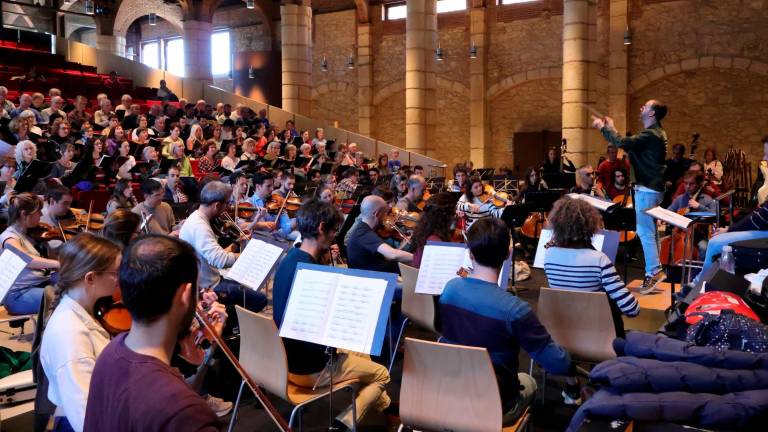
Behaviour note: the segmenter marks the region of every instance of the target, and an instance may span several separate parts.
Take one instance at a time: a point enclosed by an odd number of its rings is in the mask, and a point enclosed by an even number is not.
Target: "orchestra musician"
[[[219,430],[219,420],[205,400],[189,387],[177,370],[169,366],[176,342],[188,334],[198,306],[198,274],[197,259],[194,249],[186,243],[175,238],[154,235],[138,239],[124,251],[119,274],[119,283],[124,304],[133,319],[130,331],[116,336],[103,350],[97,360],[91,378],[83,431],[110,431],[125,430],[128,424],[132,429],[150,432],[173,430],[214,432]],[[220,335],[227,315],[221,307],[211,307],[206,314]]]
[[[282,181],[279,187],[273,191],[273,194],[276,194],[283,198],[287,198],[290,192],[294,189],[296,182],[296,177],[292,174],[284,174],[282,177]]]
[[[76,236],[61,248],[59,258],[61,265],[51,314],[42,337],[40,360],[48,382],[47,398],[58,408],[54,420],[54,430],[61,431],[67,430],[82,431],[84,422],[90,381],[97,358],[110,341],[110,335],[97,320],[94,314],[94,306],[99,298],[112,296],[118,286],[118,274],[121,257],[121,247],[109,240],[86,232]]]
[[[44,289],[51,281],[50,272],[59,268],[59,262],[52,259],[44,258],[34,246],[34,241],[28,236],[28,230],[39,226],[42,210],[44,203],[42,199],[30,193],[21,193],[10,198],[8,210],[8,226],[0,235],[0,253],[10,246],[31,260],[17,278],[3,300],[4,305],[10,315],[20,315],[35,314],[39,310]]]
[[[408,178],[408,191],[405,196],[404,196],[397,201],[396,207],[403,211],[421,213],[423,209],[418,205],[422,202],[424,193],[426,186],[426,181],[422,176],[413,174]]]
[[[73,216],[70,209],[73,199],[71,190],[62,186],[55,186],[48,188],[45,197],[45,202],[41,212],[40,222],[54,229],[58,230],[62,229],[60,224],[63,219],[68,216]],[[47,248],[48,258],[57,259],[58,251],[64,241],[57,239],[52,239],[47,241]]]
[[[471,227],[477,220],[488,217],[500,218],[505,208],[496,206],[485,192],[484,185],[480,177],[472,177],[465,183],[464,192],[456,204],[456,210],[462,213],[465,220],[465,229]]]
[[[336,186],[335,190],[337,195],[341,195],[342,199],[350,199],[358,185],[359,176],[358,169],[354,167],[349,167],[344,170],[343,174],[343,178]]]
[[[250,201],[253,206],[257,208],[265,208],[270,197],[273,191],[273,176],[268,173],[258,172],[253,175],[253,180],[254,193]],[[264,215],[264,220],[257,222],[252,229],[263,231],[268,231],[272,232],[277,230],[280,234],[287,237],[292,232],[291,222],[289,217],[286,212],[282,212],[276,221],[276,215],[268,214]]]
[[[140,189],[145,199],[144,201],[133,208],[132,211],[140,216],[146,229],[149,233],[168,235],[178,235],[178,231],[173,231],[176,223],[174,214],[170,205],[163,201],[165,194],[164,187],[159,181],[152,179],[148,179],[141,184]]]
[[[133,194],[133,191],[130,180],[126,179],[119,179],[115,184],[111,199],[107,202],[106,213],[109,215],[119,208],[123,208],[129,210],[131,210],[138,204]]]
[[[528,167],[525,173],[525,184],[520,194],[520,198],[524,203],[527,194],[531,192],[535,192],[539,191],[548,190],[547,184],[541,176],[541,174],[539,170],[533,167]]]
[[[281,326],[298,263],[308,263],[317,264],[321,256],[331,247],[343,219],[338,211],[329,203],[316,200],[311,200],[303,205],[297,215],[297,226],[302,240],[300,244],[290,249],[281,262],[275,274],[273,294],[274,314],[275,324]],[[390,379],[386,367],[372,361],[365,355],[345,351],[336,353],[336,368],[333,373],[333,381],[355,379],[359,380],[362,386],[358,391],[355,401],[357,420],[365,416],[370,410],[381,411],[388,407],[390,400],[384,388]],[[289,380],[300,387],[311,388],[317,385],[323,386],[329,384],[330,375],[324,372],[327,361],[325,346],[286,338],[284,342],[288,362]],[[350,430],[353,426],[351,406],[341,412],[336,418],[340,430]]]
[[[717,204],[711,196],[707,194],[704,187],[705,181],[704,175],[700,172],[692,171],[687,171],[682,178],[682,182],[684,189],[684,193],[675,198],[667,209],[676,212],[683,212],[690,211],[711,213],[716,214],[717,208]],[[708,238],[707,233],[697,229],[694,232],[694,242],[698,247],[701,255],[705,255]]]
[[[612,200],[617,197],[625,195],[629,186],[628,183],[628,175],[627,170],[621,167],[614,169],[613,174],[612,181],[609,185],[606,190],[608,197]]]
[[[164,195],[163,200],[170,203],[184,203],[189,201],[188,197],[181,187],[180,181],[181,171],[177,165],[173,165],[168,170],[165,187],[164,188]]]
[[[428,241],[451,242],[464,239],[456,235],[456,216],[454,201],[451,195],[443,192],[433,196],[428,200],[411,237],[411,241],[413,249],[413,267],[419,268],[423,254],[424,247]]]
[[[621,168],[625,169],[628,172],[630,168],[629,163],[626,159],[618,159],[618,150],[616,146],[612,144],[608,144],[606,151],[607,159],[597,165],[597,172],[598,178],[603,187],[609,189],[613,182],[615,170]]]
[[[110,240],[126,248],[138,235],[142,234],[141,229],[142,220],[140,216],[125,208],[118,208],[106,217],[104,224],[101,231],[101,236]]]
[[[232,186],[233,190],[230,201],[230,205],[240,204],[249,201],[248,193],[250,188],[247,175],[244,171],[237,171],[229,176],[229,181]]]
[[[393,273],[399,273],[398,262],[411,264],[413,260],[413,254],[392,247],[379,237],[376,230],[382,223],[389,212],[389,206],[383,198],[373,195],[369,195],[362,200],[361,207],[361,222],[355,230],[351,230],[347,243],[347,252],[349,268],[388,272]]]
[[[398,200],[405,196],[408,191],[408,178],[405,174],[395,173],[392,177],[390,186],[395,195],[395,199]]]
[[[468,178],[468,174],[466,169],[463,164],[457,164],[453,170],[453,179],[449,187],[449,192],[462,192]]]
[[[593,126],[600,131],[605,139],[628,153],[636,184],[633,203],[636,215],[637,234],[640,239],[645,260],[645,275],[642,287],[643,292],[653,291],[666,276],[662,269],[659,256],[657,232],[655,220],[644,212],[659,205],[663,199],[664,189],[664,175],[667,141],[667,136],[660,123],[667,114],[667,106],[657,100],[648,100],[640,109],[640,119],[644,128],[641,132],[633,136],[620,137],[616,129],[612,117],[599,118],[593,117]]]
[[[607,199],[607,195],[603,187],[598,180],[596,182],[596,174],[592,166],[588,165],[579,168],[576,172],[576,178],[577,184],[569,191],[572,193],[582,194],[594,196],[603,199]]]
[[[560,155],[558,149],[552,146],[547,153],[547,157],[540,167],[540,171],[546,174],[564,172],[575,172],[576,168],[572,161],[565,155]]]
[[[211,226],[211,221],[222,215],[227,209],[232,193],[232,186],[219,181],[211,181],[204,186],[200,194],[200,207],[189,216],[181,227],[179,238],[186,241],[193,246],[199,258],[198,286],[202,289],[212,289],[217,295],[220,303],[227,305],[237,304],[255,312],[262,310],[267,305],[267,298],[262,292],[243,286],[235,281],[223,278],[220,273],[219,269],[231,267],[239,257],[239,253],[233,252],[234,243],[225,249],[220,246]]]

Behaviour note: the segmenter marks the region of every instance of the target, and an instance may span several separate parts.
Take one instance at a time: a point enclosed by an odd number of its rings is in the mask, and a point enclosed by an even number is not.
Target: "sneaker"
[[[661,291],[658,286],[666,277],[665,271],[660,271],[652,276],[645,276],[643,283],[639,292],[641,295],[645,295]]]
[[[570,406],[581,406],[582,400],[578,391],[574,394],[570,394],[565,389],[560,393],[563,398],[563,404]]]
[[[223,399],[207,395],[206,398],[206,402],[213,412],[215,412],[218,417],[223,417],[230,413],[233,407],[232,402],[224,401]]]

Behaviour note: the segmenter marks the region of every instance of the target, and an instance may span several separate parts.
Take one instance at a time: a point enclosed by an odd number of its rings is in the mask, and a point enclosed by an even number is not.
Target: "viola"
[[[41,243],[53,240],[57,240],[66,242],[78,233],[71,230],[65,230],[60,227],[54,227],[44,223],[40,223],[35,227],[27,228],[27,235],[37,243]]]

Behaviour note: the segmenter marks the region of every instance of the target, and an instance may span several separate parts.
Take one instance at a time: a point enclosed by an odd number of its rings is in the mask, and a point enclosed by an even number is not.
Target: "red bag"
[[[709,292],[703,294],[698,297],[690,304],[685,313],[686,324],[694,324],[701,320],[703,314],[708,314],[719,315],[722,310],[731,310],[735,313],[751,319],[760,322],[758,317],[742,298],[732,293],[719,291]]]

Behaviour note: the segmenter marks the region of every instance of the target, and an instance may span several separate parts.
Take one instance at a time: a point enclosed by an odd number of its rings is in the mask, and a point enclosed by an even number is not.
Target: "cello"
[[[685,231],[679,228],[674,228],[671,235],[665,237],[661,240],[659,257],[661,265],[666,265],[670,264],[670,259],[672,263],[682,261],[685,251],[685,241],[687,234]],[[696,200],[705,187],[707,182],[703,181],[701,185],[691,199]],[[696,247],[692,247],[691,259],[695,260],[698,259],[698,251]],[[677,211],[678,214],[685,215],[691,210],[688,206]],[[672,255],[670,256],[670,250]]]
[[[631,185],[627,185],[624,194],[616,196],[612,201],[615,203],[620,204],[620,208],[631,208],[633,205],[633,203],[630,191],[631,191]],[[620,243],[634,240],[636,236],[636,231],[620,231]]]

